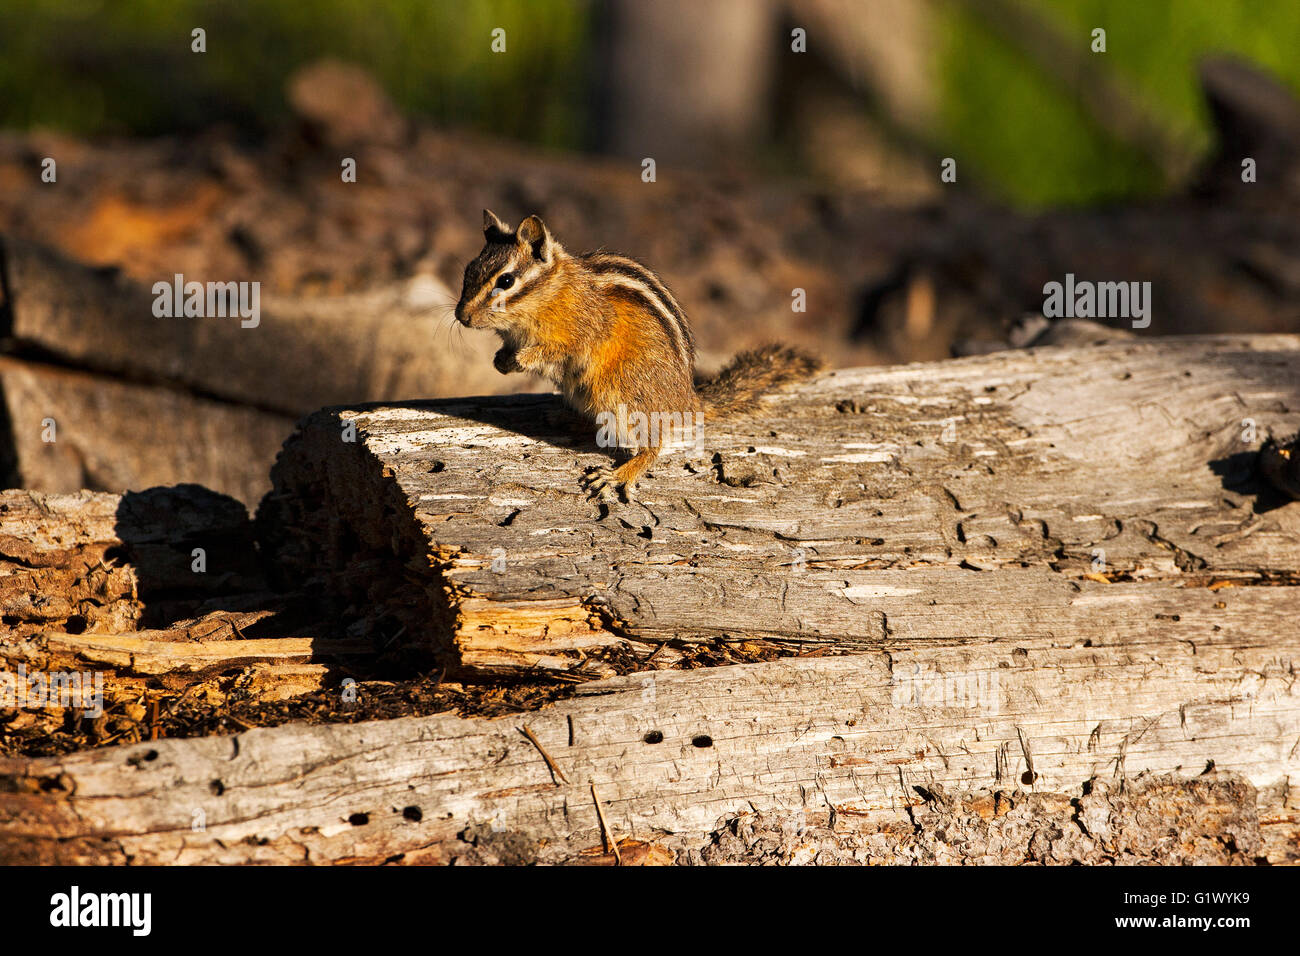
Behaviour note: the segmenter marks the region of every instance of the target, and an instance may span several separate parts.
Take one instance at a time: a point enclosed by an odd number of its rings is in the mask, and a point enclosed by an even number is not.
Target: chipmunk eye
[[[506,272],[499,276],[496,282],[496,287],[502,289],[510,289],[514,283],[515,279],[514,274]]]

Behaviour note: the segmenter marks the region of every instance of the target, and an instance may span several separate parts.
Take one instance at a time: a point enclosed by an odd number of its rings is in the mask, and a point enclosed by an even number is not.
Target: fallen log
[[[364,292],[331,297],[289,296],[258,292],[259,313],[253,318],[221,314],[198,316],[157,316],[152,282],[135,282],[116,270],[91,268],[45,247],[6,237],[0,247],[14,344],[57,356],[67,364],[129,379],[168,383],[199,395],[294,417],[360,395],[372,401],[412,394],[454,394],[466,388],[491,393],[515,385],[491,369],[492,344],[487,337],[460,340],[450,349],[452,293],[430,277],[392,283]],[[183,281],[250,282],[261,278],[256,275],[189,275]],[[175,274],[159,274],[152,281],[168,283],[168,303]]]
[[[548,395],[333,409],[308,417],[281,453],[259,520],[264,547],[281,575],[320,580],[338,612],[352,605],[398,621],[412,642],[436,652],[452,673],[516,677],[544,672],[576,680],[668,662],[648,658],[703,642],[756,643],[774,654],[956,645],[992,640],[1025,648],[1141,642],[1200,648],[1232,634],[1268,645],[1300,600],[1300,508],[1259,482],[1252,469],[1256,451],[1270,429],[1290,433],[1300,421],[1299,338],[1262,336],[1190,339],[1005,353],[941,364],[833,372],[769,403],[755,423],[706,425],[705,448],[673,451],[660,459],[636,500],[601,518],[576,484],[582,468],[608,460]]]
[[[51,752],[121,738],[136,739],[186,722],[173,711],[183,698],[204,703],[283,701],[339,684],[339,662],[375,656],[370,640],[338,640],[335,631],[312,619],[301,594],[270,593],[259,569],[247,511],[238,501],[192,485],[122,495],[88,492],[62,496],[11,490],[0,494],[0,680],[16,697],[0,709],[0,752]],[[97,703],[87,713],[84,698],[43,700],[44,688],[55,686],[49,675],[79,675],[77,687],[93,688]],[[31,702],[29,681],[39,680],[41,703]]]
[[[962,849],[963,828],[943,829],[952,810],[995,824],[1017,806],[1020,833],[992,851],[997,862],[1294,861],[1300,859],[1300,795],[1294,786],[1300,711],[1285,665],[1251,676],[1264,654],[1236,666],[1229,647],[1203,663],[1189,649],[1116,647],[1029,651],[988,642],[926,658],[928,673],[958,677],[979,668],[999,676],[990,700],[901,698],[899,684],[917,656],[900,661],[885,653],[627,676],[583,685],[576,699],[512,720],[469,720],[448,716],[327,726],[288,725],[221,738],[157,741],[39,760],[0,760],[0,860],[73,863],[578,862],[600,853],[602,838],[592,785],[615,838],[638,841],[671,858],[691,861],[753,812],[778,820],[792,856],[819,826],[846,850],[865,840],[859,859],[901,863],[930,853],[953,860],[994,844],[990,837]],[[1091,794],[1140,794],[1157,774],[1166,796],[1146,807],[1141,854],[1123,851],[1137,837],[1101,804],[1084,833],[1054,825],[1066,806]],[[1226,788],[1203,789],[1210,765],[1235,770]],[[1185,821],[1175,808],[1197,803],[1210,822]],[[527,725],[563,778],[522,731]],[[1274,651],[1295,658],[1295,637]]]
[[[7,485],[63,495],[87,488],[112,491],[141,490],[160,485],[195,483],[237,498],[252,508],[267,489],[265,470],[292,427],[292,417],[205,398],[180,390],[67,369],[45,363],[0,356],[0,462]]]
[[[323,609],[438,655],[452,676],[484,681],[550,676],[568,697],[504,720],[457,716],[251,729],[234,737],[149,741],[56,757],[0,760],[0,859],[31,862],[613,862],[611,838],[626,862],[1296,862],[1300,857],[1300,693],[1292,677],[1300,645],[1300,506],[1255,474],[1259,443],[1299,425],[1298,336],[1183,339],[1003,353],[941,364],[834,372],[771,400],[754,419],[707,426],[704,448],[667,453],[632,502],[601,514],[576,485],[582,466],[606,460],[548,395],[332,409],[307,418],[282,452],[256,530],[275,573],[317,587]]]

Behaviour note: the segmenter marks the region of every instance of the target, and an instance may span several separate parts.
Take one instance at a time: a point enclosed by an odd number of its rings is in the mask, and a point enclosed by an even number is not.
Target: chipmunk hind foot
[[[608,502],[616,498],[625,502],[630,501],[637,483],[658,456],[658,449],[643,449],[626,462],[617,467],[603,466],[594,466],[586,471],[580,482],[590,498]]]

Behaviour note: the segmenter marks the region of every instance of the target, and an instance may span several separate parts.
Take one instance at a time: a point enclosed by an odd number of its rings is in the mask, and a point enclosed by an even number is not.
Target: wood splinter
[[[590,787],[598,818],[601,829],[605,852],[613,854],[616,865],[622,865],[622,860],[618,845],[604,815],[603,809],[594,782]]]
[[[549,770],[554,780],[558,777],[558,782],[569,783],[565,776],[528,726],[524,724],[519,731],[531,742],[541,755]]]

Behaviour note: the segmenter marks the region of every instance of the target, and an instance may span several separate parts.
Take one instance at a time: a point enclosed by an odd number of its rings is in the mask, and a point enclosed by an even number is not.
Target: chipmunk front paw
[[[495,354],[493,362],[495,368],[502,374],[507,374],[524,370],[518,359],[518,354],[512,345],[503,345]]]

